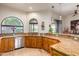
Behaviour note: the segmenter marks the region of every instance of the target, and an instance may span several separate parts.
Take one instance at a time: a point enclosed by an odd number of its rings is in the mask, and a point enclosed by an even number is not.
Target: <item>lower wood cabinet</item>
[[[15,39],[13,38],[8,38],[8,47],[9,51],[12,50],[16,49],[15,48]]]
[[[31,46],[32,48],[36,48],[37,46],[37,37],[35,36],[31,36]]]
[[[25,40],[24,47],[31,48],[32,47],[32,43],[31,42],[32,38],[29,36],[25,36],[24,42]]]
[[[48,39],[45,37],[43,37],[43,49],[47,51],[48,51],[48,47],[49,49],[48,44]]]
[[[58,40],[46,37],[38,36],[25,36],[25,47],[30,48],[41,48],[45,50],[50,53],[52,52],[52,51],[50,46],[59,42]]]
[[[24,47],[29,48],[41,48],[47,51],[53,55],[63,55],[61,54],[56,51],[52,49],[51,48],[50,46],[59,42],[58,40],[46,37],[38,36],[25,36],[24,39]],[[0,41],[0,53],[7,52],[15,49],[15,39],[12,37],[8,37],[6,38],[2,38]]]
[[[36,47],[38,48],[42,48],[43,46],[43,42],[42,37],[38,36],[36,40]]]
[[[25,47],[32,48],[42,48],[42,40],[40,36],[26,36],[25,39]]]
[[[4,52],[8,51],[7,47],[8,49],[8,45],[6,44],[8,44],[8,40],[3,38],[2,40],[1,38],[1,42],[0,49],[1,47],[0,52]]]
[[[51,47],[50,46],[55,44],[59,42],[59,40],[54,39],[46,37],[43,37],[43,49],[49,52],[50,54],[51,52]]]
[[[10,37],[12,38],[2,38],[0,41],[0,53],[7,52],[14,49],[15,44],[14,43],[14,38]]]

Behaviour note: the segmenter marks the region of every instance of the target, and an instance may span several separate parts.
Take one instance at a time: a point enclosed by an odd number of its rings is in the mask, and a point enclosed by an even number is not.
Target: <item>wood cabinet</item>
[[[42,40],[40,36],[26,36],[25,39],[25,47],[32,48],[42,48]]]
[[[8,45],[8,40],[3,38],[2,40],[1,38],[1,47],[0,52],[5,52],[9,50],[7,49],[8,47],[7,43]]]
[[[36,39],[37,37],[36,42],[36,47],[38,48],[42,48],[43,46],[43,41],[41,36],[37,36]]]
[[[23,38],[24,42],[23,40],[24,44],[23,42],[24,46],[24,47],[29,48],[41,48],[49,52],[50,53],[52,54],[50,55],[63,55],[58,52],[52,49],[51,48],[50,46],[59,42],[58,40],[51,38],[39,36],[24,36],[24,40]],[[15,38],[13,37],[5,37],[7,38],[2,38],[0,41],[0,53],[7,52],[15,49]]]
[[[58,40],[46,37],[43,37],[43,49],[49,52],[50,54],[51,52],[51,47],[50,46],[59,42]]]
[[[16,49],[15,48],[15,39],[13,38],[8,38],[8,47],[9,51],[12,50]]]
[[[24,47],[31,48],[32,43],[31,42],[31,37],[29,36],[25,36],[25,38],[24,42],[25,40]]]
[[[0,53],[7,52],[14,49],[15,43],[14,42],[14,38],[10,37],[11,38],[2,38],[0,41]]]
[[[25,47],[30,48],[41,48],[49,52],[50,54],[51,52],[51,47],[50,46],[54,44],[60,42],[58,40],[46,37],[38,36],[25,36]]]
[[[43,49],[48,51],[48,39],[45,37],[43,37]]]
[[[32,48],[36,48],[37,46],[37,37],[35,36],[31,36],[31,46]]]

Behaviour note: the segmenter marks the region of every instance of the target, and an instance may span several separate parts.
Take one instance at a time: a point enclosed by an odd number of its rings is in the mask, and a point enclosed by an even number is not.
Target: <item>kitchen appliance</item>
[[[23,46],[23,37],[19,36],[16,36],[15,39],[15,49],[22,48]]]

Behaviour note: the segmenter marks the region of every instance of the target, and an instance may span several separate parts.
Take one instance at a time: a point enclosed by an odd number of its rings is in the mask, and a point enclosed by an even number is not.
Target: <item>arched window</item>
[[[29,27],[30,32],[38,32],[38,21],[34,18],[30,20],[29,23],[30,29]]]
[[[23,31],[23,23],[19,18],[12,16],[4,18],[2,22],[1,23],[1,29],[2,31],[1,30],[2,34],[13,33],[22,33]]]

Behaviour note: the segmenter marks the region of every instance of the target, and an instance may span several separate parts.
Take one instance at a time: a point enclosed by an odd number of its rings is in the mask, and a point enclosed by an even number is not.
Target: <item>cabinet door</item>
[[[14,50],[14,46],[15,42],[14,43],[14,38],[10,37],[11,38],[2,38],[1,41],[0,47],[1,45],[0,50],[0,52],[7,52],[11,50]]]
[[[44,37],[43,38],[43,49],[44,49],[48,51],[48,39]]]
[[[36,41],[37,48],[42,48],[43,42],[42,41],[42,37],[38,36],[37,37],[37,41],[36,39],[37,43]]]
[[[1,52],[4,52],[5,50],[5,39],[1,39]]]
[[[31,37],[30,36],[26,36],[25,39],[25,47],[31,48],[32,47],[31,43],[32,45],[31,41]]]
[[[28,36],[26,37],[25,38],[25,47],[32,48],[42,48],[42,38],[38,36]]]
[[[15,48],[15,39],[11,37],[12,38],[8,38],[8,44],[9,46],[8,47],[9,51],[12,50],[16,49]]]
[[[2,39],[1,40],[1,52],[5,52],[9,51],[8,48],[8,39],[4,38]]]
[[[4,41],[5,41],[4,45],[5,44],[4,46],[6,47],[4,49],[6,53],[7,52],[9,51],[9,42],[8,38],[5,38]]]
[[[37,38],[36,36],[31,36],[31,38],[30,39],[32,44],[31,44],[33,48],[36,48],[36,44]]]

